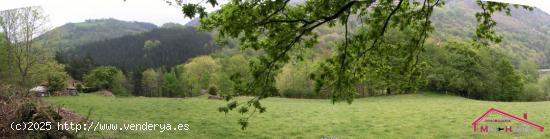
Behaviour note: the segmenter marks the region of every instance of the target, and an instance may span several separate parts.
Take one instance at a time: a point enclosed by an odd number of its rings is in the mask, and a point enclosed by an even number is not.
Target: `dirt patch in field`
[[[114,96],[112,92],[107,90],[103,90],[101,91],[100,91],[97,93],[103,96]]]
[[[62,121],[65,122],[70,123],[68,122],[78,123],[82,121],[83,117],[79,116],[77,113],[67,110],[64,108],[58,108],[57,110],[58,114],[62,117]]]

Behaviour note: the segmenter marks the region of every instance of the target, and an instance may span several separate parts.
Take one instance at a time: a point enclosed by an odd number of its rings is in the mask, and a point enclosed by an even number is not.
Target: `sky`
[[[525,5],[529,6],[536,7],[549,14],[550,14],[550,0],[486,0],[489,1],[502,2],[507,3],[518,4]]]
[[[183,17],[181,9],[175,6],[170,6],[163,1],[165,0],[81,0],[0,0],[0,10],[4,10],[28,6],[41,6],[49,17],[49,26],[54,27],[60,26],[66,23],[82,22],[88,19],[115,18],[120,20],[148,22],[153,23],[160,26],[165,23],[172,22],[183,24],[187,23],[190,19]],[[543,10],[550,14],[550,0],[489,0],[494,1],[503,2],[534,6]],[[212,11],[220,7],[214,8],[210,6],[206,5],[208,11]],[[183,1],[197,3],[203,0],[185,0]],[[219,3],[224,3],[228,0],[223,0]]]
[[[49,26],[54,27],[60,26],[66,23],[82,22],[88,19],[114,18],[119,20],[149,22],[160,26],[165,23],[172,22],[184,24],[191,20],[183,16],[181,9],[175,6],[170,6],[163,0],[81,0],[0,0],[0,11],[10,9],[28,6],[41,6],[49,18]],[[216,9],[206,5],[208,11],[212,11]],[[197,3],[201,0],[190,0],[194,3]],[[189,2],[189,0],[185,0],[184,1]]]

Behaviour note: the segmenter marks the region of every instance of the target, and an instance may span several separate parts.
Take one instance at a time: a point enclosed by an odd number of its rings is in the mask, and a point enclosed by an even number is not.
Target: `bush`
[[[81,93],[83,93],[84,89],[82,85],[83,84],[77,84],[76,87],[77,91]]]
[[[214,96],[218,95],[218,90],[216,86],[210,86],[208,90],[208,92],[209,94]]]
[[[537,85],[539,84],[529,84],[525,85],[522,93],[520,97],[522,101],[535,101],[544,99],[545,95],[545,94],[542,89]]]
[[[114,67],[98,67],[87,74],[85,75],[84,80],[86,86],[91,87],[95,87],[95,88],[111,90],[112,91],[114,95],[121,96],[125,96],[129,95],[126,78],[122,72],[123,71],[121,71]]]
[[[68,76],[67,74],[63,72],[63,73],[52,74],[47,77],[48,89],[53,92],[56,91],[61,91],[65,89],[67,85]]]

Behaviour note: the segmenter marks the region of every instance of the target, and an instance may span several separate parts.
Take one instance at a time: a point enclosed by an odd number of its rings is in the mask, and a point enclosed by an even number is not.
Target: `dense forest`
[[[81,68],[87,68],[80,66],[87,64],[108,65],[117,67],[126,71],[142,71],[147,68],[170,67],[184,62],[190,58],[210,53],[216,49],[212,42],[212,39],[208,33],[201,33],[192,28],[174,27],[169,28],[165,27],[154,29],[148,32],[134,35],[129,35],[117,38],[98,41],[80,46],[70,50],[57,53],[57,59],[63,63],[66,63],[68,71],[73,76],[79,77],[79,75],[83,75],[86,72],[81,72]]]

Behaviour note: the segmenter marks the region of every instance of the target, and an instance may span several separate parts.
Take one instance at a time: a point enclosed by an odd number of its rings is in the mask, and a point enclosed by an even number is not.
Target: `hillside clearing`
[[[217,100],[209,100],[205,97],[199,97],[186,99],[131,97],[124,98],[106,97],[93,94],[85,94],[75,97],[51,97],[44,99],[55,106],[61,106],[85,116],[91,108],[91,118],[102,123],[170,123],[174,124],[185,123],[190,124],[190,131],[102,131],[98,133],[87,133],[82,135],[97,137],[133,138],[137,137],[144,138],[319,138],[323,137],[352,138],[358,137],[365,138],[489,138],[493,137],[504,138],[516,137],[527,138],[549,138],[550,134],[546,131],[542,133],[535,132],[525,133],[472,133],[471,122],[491,107],[497,108],[518,116],[525,112],[529,113],[529,120],[544,126],[550,124],[550,119],[543,119],[550,116],[550,102],[493,102],[472,100],[459,97],[427,93],[419,94],[377,97],[357,99],[350,105],[343,103],[332,104],[330,100],[319,100],[271,98],[262,101],[268,109],[266,113],[257,115],[251,119],[249,127],[243,132],[237,122],[241,114],[231,113],[225,115],[217,111],[218,107],[226,104],[226,102]]]

